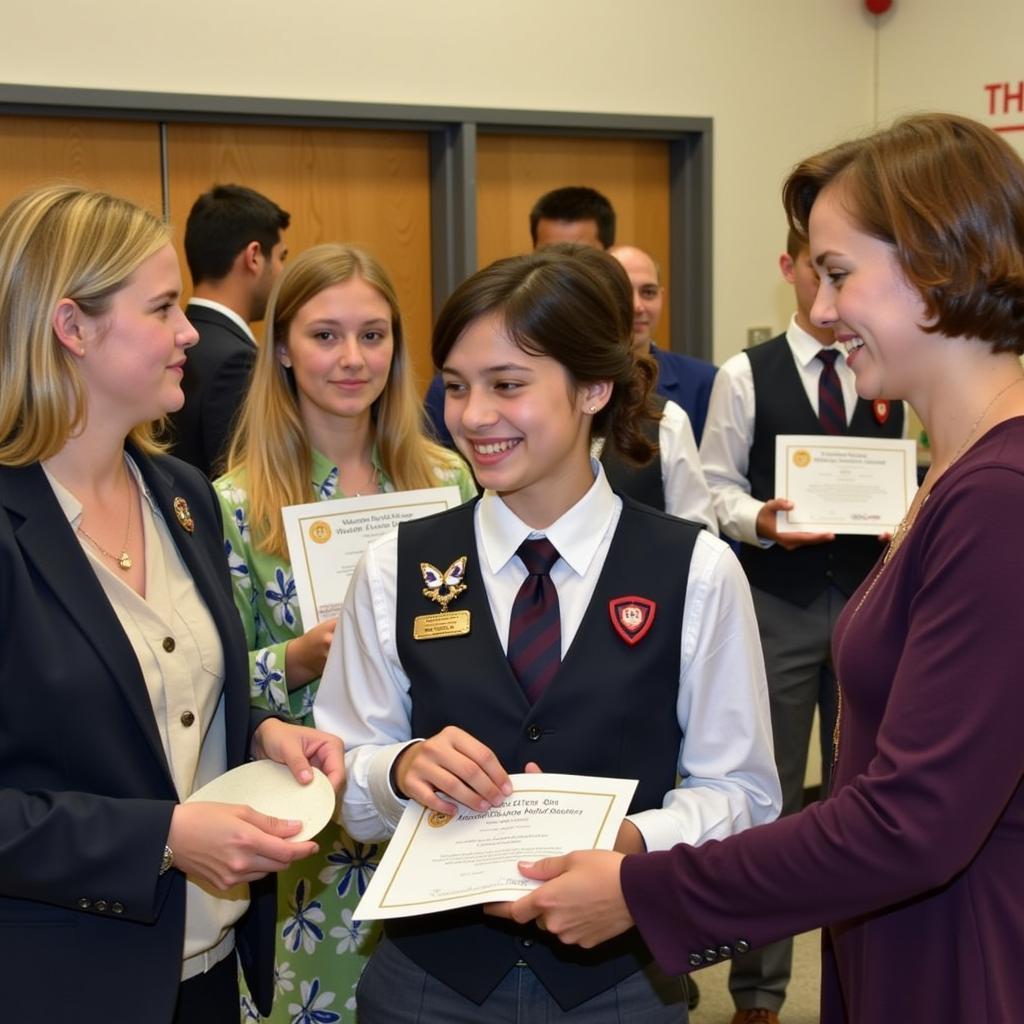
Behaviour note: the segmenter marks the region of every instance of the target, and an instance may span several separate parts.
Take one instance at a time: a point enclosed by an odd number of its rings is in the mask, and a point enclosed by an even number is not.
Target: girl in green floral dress
[[[464,500],[476,493],[470,472],[456,455],[428,440],[423,432],[421,405],[414,390],[397,299],[387,274],[369,255],[347,246],[328,244],[312,248],[288,264],[277,283],[267,310],[267,337],[258,354],[251,385],[229,453],[227,472],[214,483],[223,511],[226,550],[238,609],[249,641],[252,703],[281,711],[311,725],[311,708],[335,624],[333,620],[303,630],[280,511],[283,506],[338,497],[456,484]],[[351,1022],[355,1020],[354,987],[371,947],[369,926],[353,919],[353,911],[383,853],[381,845],[356,843],[335,823],[319,834],[320,853],[279,876],[275,1008],[270,1020],[284,1024]],[[242,1020],[260,1020],[246,994],[242,996]]]

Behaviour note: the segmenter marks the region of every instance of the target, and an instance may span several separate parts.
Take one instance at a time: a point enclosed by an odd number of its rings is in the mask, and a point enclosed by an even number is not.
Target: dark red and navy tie
[[[841,384],[834,364],[841,353],[835,349],[823,349],[815,355],[823,363],[819,379],[818,397],[819,401],[819,420],[825,434],[836,435],[846,434],[847,429],[846,412]]]
[[[550,570],[559,558],[559,553],[546,538],[523,541],[517,552],[528,573],[515,598],[512,608],[507,649],[507,656],[511,667],[531,704],[535,703],[558,671],[561,658],[560,612],[557,591],[550,577]]]

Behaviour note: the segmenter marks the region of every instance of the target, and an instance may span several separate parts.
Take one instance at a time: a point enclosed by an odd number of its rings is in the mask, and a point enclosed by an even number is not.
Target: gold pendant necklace
[[[133,567],[133,560],[127,551],[129,542],[132,522],[132,514],[134,499],[131,490],[131,485],[129,480],[128,485],[129,501],[128,518],[125,536],[120,554],[117,555],[107,550],[94,538],[79,525],[78,532],[88,540],[101,554],[115,562],[122,571],[127,572]]]

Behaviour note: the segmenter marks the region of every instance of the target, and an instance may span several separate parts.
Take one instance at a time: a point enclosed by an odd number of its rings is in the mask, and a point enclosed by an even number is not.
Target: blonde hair
[[[288,556],[281,507],[311,500],[312,457],[310,444],[301,418],[292,373],[280,363],[275,347],[287,341],[290,326],[300,308],[325,289],[358,277],[377,290],[389,306],[392,320],[393,356],[384,390],[371,409],[372,426],[383,469],[398,490],[438,486],[437,468],[456,468],[459,459],[452,453],[429,440],[424,433],[422,405],[414,387],[399,307],[393,285],[381,265],[370,254],[346,245],[328,243],[312,247],[287,264],[276,284],[268,302],[265,339],[258,352],[251,383],[228,453],[227,474],[244,474],[250,505],[249,523],[255,546],[266,553]]]
[[[0,216],[0,465],[24,466],[53,456],[83,427],[88,414],[87,395],[73,358],[55,335],[51,320],[59,301],[71,298],[85,314],[95,318],[108,312],[113,298],[140,264],[170,241],[170,229],[154,215],[123,199],[67,184],[36,189],[13,201]],[[143,451],[153,453],[163,449],[155,439],[155,424],[137,424],[128,437]]]

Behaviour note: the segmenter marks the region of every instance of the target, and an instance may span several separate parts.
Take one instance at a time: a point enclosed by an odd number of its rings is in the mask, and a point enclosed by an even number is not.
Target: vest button
[[[718,958],[717,950],[712,948],[704,949],[703,957],[704,961],[709,964],[715,963]]]
[[[174,651],[176,646],[174,638],[169,636],[163,639],[162,645],[165,652],[170,653]]]
[[[87,898],[80,898],[77,902],[78,909],[87,910],[92,907],[92,901]]]
[[[186,728],[191,727],[196,719],[192,711],[186,711],[181,714],[180,719],[181,724]]]
[[[697,952],[692,952],[689,954],[688,961],[691,967],[700,967],[704,965],[704,961],[702,955]]]
[[[116,914],[122,914],[124,911],[124,907],[122,903],[118,902],[114,902],[111,906],[111,910]]]
[[[741,939],[733,943],[736,953],[743,954],[748,953],[751,947],[748,941]]]
[[[107,901],[103,899],[100,899],[95,902],[94,906],[96,910],[100,912],[104,912],[108,909],[108,905]]]
[[[540,726],[536,724],[531,724],[526,731],[526,736],[530,741],[535,742],[541,738],[542,734],[542,730]]]

